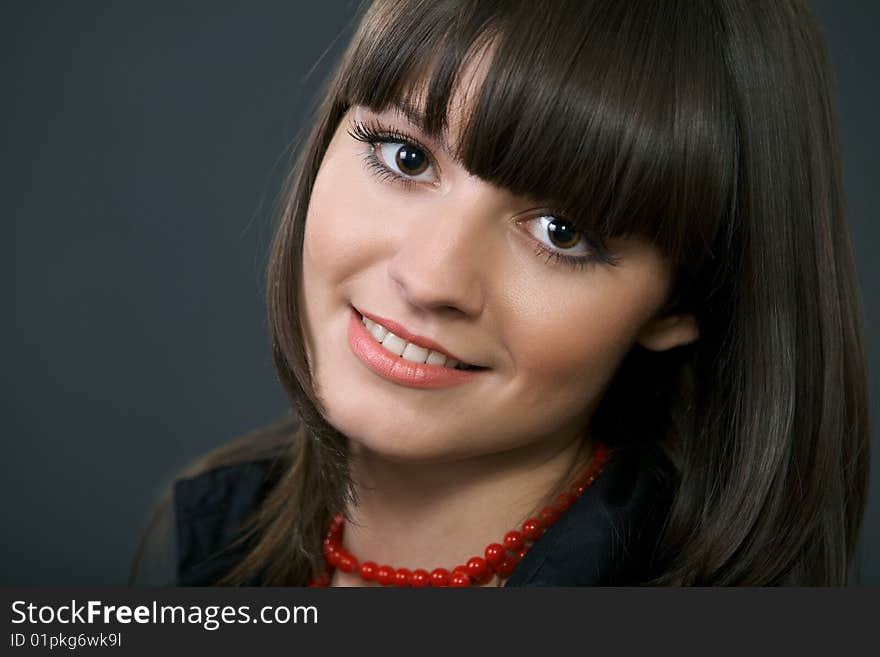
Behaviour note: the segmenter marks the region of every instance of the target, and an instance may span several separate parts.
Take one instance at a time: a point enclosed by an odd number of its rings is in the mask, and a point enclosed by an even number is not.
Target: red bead
[[[528,551],[528,547],[524,546],[516,555],[517,561],[519,561],[525,556]]]
[[[575,496],[580,497],[589,485],[585,484],[581,484],[574,489],[574,492]]]
[[[482,581],[490,572],[488,565],[485,559],[478,557],[473,557],[468,561],[466,566],[467,574],[475,581]]]
[[[396,570],[394,578],[394,584],[399,587],[405,587],[410,585],[411,572],[407,568],[402,568]]]
[[[522,531],[524,536],[528,539],[533,541],[538,539],[542,533],[541,522],[535,518],[531,518],[524,523],[523,522]]]
[[[430,576],[431,578],[431,585],[435,587],[445,587],[449,585],[450,576],[448,571],[443,568],[437,568],[432,571]]]
[[[566,510],[570,506],[573,501],[572,496],[568,493],[561,493],[556,499],[555,504],[557,508],[561,511]]]
[[[503,560],[505,556],[505,549],[501,544],[493,543],[486,547],[485,552],[485,558],[487,562],[493,566],[495,566]]]
[[[357,567],[357,560],[350,553],[342,551],[340,556],[338,566],[340,570],[346,573],[352,573]]]
[[[542,523],[543,527],[548,528],[555,523],[559,516],[559,512],[551,507],[546,507],[540,511],[540,519]]]
[[[517,564],[518,563],[509,557],[505,557],[505,558],[496,568],[496,572],[503,578],[509,577],[511,575]]]
[[[395,573],[394,569],[388,565],[383,565],[378,569],[376,578],[379,583],[384,586],[390,585],[394,583]]]
[[[337,546],[332,546],[327,560],[332,566],[337,567],[339,563],[341,556],[341,551]]]
[[[503,540],[504,547],[510,551],[514,551],[520,548],[523,543],[523,537],[521,533],[515,530],[507,533]]]
[[[456,569],[453,574],[450,581],[450,587],[467,587],[471,585],[471,579],[466,572],[462,570]]]
[[[431,581],[431,576],[425,569],[417,569],[412,572],[411,579],[411,585],[414,587],[426,587],[430,585]]]
[[[361,564],[358,571],[361,578],[367,581],[372,581],[376,579],[378,570],[378,565],[374,562],[368,561]]]

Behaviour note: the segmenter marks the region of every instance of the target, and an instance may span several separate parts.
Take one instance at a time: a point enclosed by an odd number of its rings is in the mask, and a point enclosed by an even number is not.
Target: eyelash
[[[368,145],[370,149],[364,154],[365,163],[370,171],[383,181],[401,185],[409,190],[420,182],[400,175],[390,169],[380,161],[376,154],[375,143],[406,143],[417,147],[425,153],[429,160],[430,166],[436,170],[438,168],[429,148],[412,136],[393,129],[385,128],[378,123],[370,125],[356,120],[348,131],[351,137]]]
[[[601,263],[610,266],[616,266],[618,262],[618,257],[603,247],[596,246],[591,242],[592,255],[578,256],[570,256],[558,251],[554,251],[539,242],[534,242],[536,255],[541,256],[546,256],[548,264],[552,260],[555,264],[560,262],[569,266],[573,269],[585,269],[589,266],[595,266]]]
[[[421,183],[415,180],[399,175],[381,162],[377,156],[375,145],[379,143],[405,143],[415,146],[424,152],[428,158],[431,167],[436,171],[438,168],[429,148],[414,137],[398,130],[385,127],[378,123],[369,124],[355,120],[347,132],[353,139],[367,144],[370,148],[364,154],[364,162],[368,169],[381,181],[401,185],[408,190]],[[587,237],[593,255],[572,256],[552,249],[530,237],[534,245],[536,256],[545,256],[547,264],[564,264],[575,270],[582,270],[602,263],[614,267],[618,260],[617,256]],[[547,214],[562,219],[560,215],[549,212]]]

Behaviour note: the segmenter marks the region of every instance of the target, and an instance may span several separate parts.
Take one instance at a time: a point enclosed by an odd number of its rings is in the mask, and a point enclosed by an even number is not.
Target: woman
[[[332,80],[291,180],[289,200],[278,225],[268,270],[270,326],[275,364],[296,416],[223,448],[178,482],[160,521],[176,521],[178,584],[349,585],[844,584],[857,539],[867,488],[868,441],[866,383],[854,268],[845,221],[826,58],[814,17],[800,2],[551,2],[380,2],[371,5]]]

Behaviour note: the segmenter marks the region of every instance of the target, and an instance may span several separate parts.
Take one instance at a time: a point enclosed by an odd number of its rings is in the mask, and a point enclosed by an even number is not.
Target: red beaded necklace
[[[328,567],[327,571],[315,577],[311,583],[311,587],[328,587],[334,568],[346,573],[356,572],[365,582],[377,582],[383,586],[442,587],[462,587],[484,584],[497,574],[500,579],[507,579],[529,549],[556,521],[601,473],[606,464],[611,451],[602,444],[596,444],[590,466],[572,485],[568,491],[559,495],[553,505],[543,508],[537,517],[530,518],[523,523],[521,529],[508,532],[500,543],[492,543],[485,548],[483,557],[475,556],[450,571],[445,568],[436,568],[432,570],[397,568],[387,565],[379,566],[371,561],[360,562],[342,546],[344,519],[342,513],[335,516],[323,544],[323,551]]]

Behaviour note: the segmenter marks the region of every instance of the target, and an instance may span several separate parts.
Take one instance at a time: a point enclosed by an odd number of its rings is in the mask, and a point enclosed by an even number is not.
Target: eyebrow
[[[398,113],[404,117],[407,121],[425,135],[429,137],[434,141],[451,157],[453,157],[445,136],[444,134],[437,135],[429,133],[425,128],[425,115],[422,109],[408,100],[404,99],[398,99],[389,104],[388,109]]]
[[[401,114],[407,118],[409,122],[418,127],[424,132],[425,119],[425,115],[422,109],[408,100],[401,99],[390,102],[389,108]]]

